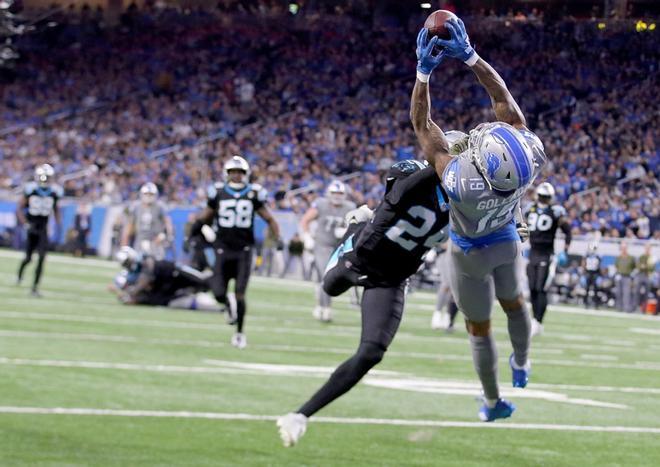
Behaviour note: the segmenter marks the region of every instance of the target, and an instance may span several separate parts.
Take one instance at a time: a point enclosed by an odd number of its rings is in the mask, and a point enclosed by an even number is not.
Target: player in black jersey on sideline
[[[254,215],[257,214],[267,222],[275,238],[281,245],[279,225],[266,206],[267,193],[260,185],[249,183],[250,168],[248,162],[240,156],[234,156],[225,163],[223,170],[225,181],[213,184],[208,190],[207,206],[191,230],[191,236],[201,232],[204,224],[212,225],[215,232],[214,250],[215,254],[214,274],[211,282],[213,294],[218,302],[230,309],[227,295],[228,281],[235,278],[236,314],[237,332],[232,336],[231,344],[240,349],[246,348],[247,340],[243,331],[246,308],[245,294],[251,272],[254,241]]]
[[[307,419],[321,409],[351,389],[373,367],[380,362],[397,331],[403,314],[406,280],[417,271],[423,261],[423,257],[433,246],[447,239],[448,209],[447,196],[434,169],[414,160],[405,160],[397,163],[389,169],[386,181],[386,193],[383,200],[373,213],[364,206],[348,213],[349,228],[342,241],[331,257],[324,274],[323,287],[330,296],[337,296],[356,285],[365,286],[361,304],[362,330],[359,346],[355,354],[339,366],[317,393],[296,412],[280,417],[277,422],[282,440],[287,447],[296,443],[306,430]]]
[[[17,277],[17,285],[22,282],[25,267],[30,263],[34,252],[38,253],[38,258],[31,292],[32,296],[41,297],[38,288],[48,247],[48,224],[50,216],[53,215],[57,224],[58,232],[61,225],[61,218],[57,203],[63,194],[62,188],[53,183],[54,169],[48,164],[42,164],[35,169],[34,181],[26,184],[24,190],[24,194],[19,202],[16,213],[18,222],[26,228],[27,236],[25,256],[20,265]]]
[[[553,280],[557,264],[565,264],[567,260],[567,254],[571,239],[571,230],[566,211],[563,207],[557,204],[552,204],[555,194],[554,186],[547,182],[543,182],[536,190],[537,201],[531,206],[526,215],[526,222],[529,230],[530,252],[527,273],[534,318],[532,322],[532,336],[543,333],[543,321],[548,303],[547,291]],[[563,252],[556,256],[554,254],[554,243],[558,227],[565,233],[565,243]]]

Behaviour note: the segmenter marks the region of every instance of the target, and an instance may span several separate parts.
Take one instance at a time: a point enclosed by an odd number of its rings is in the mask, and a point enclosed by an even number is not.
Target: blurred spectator
[[[633,280],[632,276],[635,269],[635,259],[628,254],[627,244],[623,241],[620,246],[620,253],[616,260],[615,264],[617,276],[616,279],[616,308],[621,311],[632,313],[634,309],[635,302],[633,288]]]
[[[279,277],[283,277],[289,273],[291,267],[299,268],[300,272],[301,278],[305,278],[307,276],[303,260],[304,244],[298,232],[297,231],[291,239],[288,246],[288,253],[285,265]]]
[[[646,302],[649,297],[651,290],[651,286],[652,276],[656,268],[656,261],[651,252],[651,244],[646,244],[645,247],[644,252],[638,259],[636,267],[636,273],[634,283],[634,299],[633,308],[638,310],[641,304],[643,310]]]
[[[78,204],[78,206],[74,221],[74,228],[76,236],[74,251],[74,256],[86,256],[88,245],[87,247],[88,236],[91,230],[91,205],[84,203]]]
[[[601,259],[597,252],[597,245],[590,245],[587,255],[584,257],[582,266],[585,274],[585,288],[584,303],[586,308],[589,308],[591,302],[597,309],[600,304],[600,300],[598,296],[597,284],[601,266]]]

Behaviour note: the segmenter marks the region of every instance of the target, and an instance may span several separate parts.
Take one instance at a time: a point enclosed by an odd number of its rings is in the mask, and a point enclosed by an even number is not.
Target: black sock
[[[450,300],[449,304],[448,305],[448,310],[450,318],[450,327],[454,326],[455,319],[458,313],[458,308],[456,303],[454,300]]]
[[[530,300],[532,307],[533,315],[536,320],[539,321],[539,306],[538,297],[539,293],[535,290],[531,290],[530,293]]]
[[[381,361],[385,351],[382,347],[372,343],[362,343],[358,349],[357,353],[340,365],[333,373],[327,382],[315,393],[313,397],[297,411],[308,417],[309,417],[345,393],[358,383],[361,378],[373,367]]]
[[[538,293],[537,301],[538,299],[538,315],[535,314],[536,318],[539,323],[543,322],[544,317],[547,307],[548,301],[547,297],[547,293],[543,291]]]
[[[33,286],[33,290],[36,290],[39,283],[43,268],[43,264],[45,259],[45,255],[40,255],[38,258],[37,265],[35,271],[34,281]]]
[[[21,263],[19,268],[18,275],[18,281],[22,281],[24,270],[27,265],[31,262],[31,258],[27,256],[26,256]]]
[[[245,314],[246,314],[246,304],[245,299],[240,299],[236,298],[237,316],[237,332],[242,333]]]

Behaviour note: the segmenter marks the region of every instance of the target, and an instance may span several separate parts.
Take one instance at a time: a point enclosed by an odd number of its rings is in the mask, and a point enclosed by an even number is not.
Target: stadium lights
[[[648,26],[644,21],[640,20],[636,23],[636,24],[635,28],[637,32],[642,32],[646,30],[647,30]]]
[[[421,3],[420,6],[423,9],[430,9],[431,7],[431,3]]]
[[[298,13],[299,9],[299,5],[295,3],[290,3],[289,6],[289,11],[292,15],[296,15]]]
[[[600,30],[604,30],[606,27],[606,23],[602,22],[600,22],[597,24],[597,28]]]
[[[654,31],[656,29],[656,25],[655,23],[651,23],[648,27],[649,32],[650,31]]]

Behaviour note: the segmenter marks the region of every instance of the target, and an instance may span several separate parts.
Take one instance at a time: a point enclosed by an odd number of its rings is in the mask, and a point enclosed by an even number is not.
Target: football
[[[445,22],[451,18],[457,18],[455,14],[447,10],[436,10],[428,16],[424,24],[424,27],[429,29],[429,39],[436,35],[441,39],[451,39],[449,31],[445,26]]]

